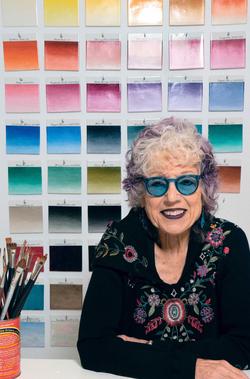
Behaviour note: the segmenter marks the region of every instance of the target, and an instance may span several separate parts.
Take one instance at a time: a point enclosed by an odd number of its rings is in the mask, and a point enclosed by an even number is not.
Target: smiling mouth
[[[161,211],[161,213],[165,218],[170,219],[179,219],[183,217],[186,212],[186,210],[181,208],[176,208],[174,209],[168,209]]]

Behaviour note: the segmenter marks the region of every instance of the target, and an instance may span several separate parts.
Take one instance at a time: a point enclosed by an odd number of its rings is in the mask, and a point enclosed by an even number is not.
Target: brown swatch
[[[237,166],[219,166],[219,192],[228,193],[240,193],[240,189],[241,167]]]
[[[77,310],[82,308],[82,285],[62,284],[50,284],[50,309],[60,309]]]

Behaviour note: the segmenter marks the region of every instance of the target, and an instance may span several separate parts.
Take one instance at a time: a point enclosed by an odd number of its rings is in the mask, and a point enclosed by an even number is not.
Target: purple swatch
[[[127,85],[128,107],[128,112],[156,112],[162,110],[162,83],[130,83]]]
[[[80,84],[46,84],[46,89],[47,112],[77,112],[81,111],[80,98]]]
[[[191,83],[170,82],[168,85],[168,111],[202,111],[203,88],[203,84],[201,82]]]
[[[120,84],[95,84],[87,83],[87,112],[120,112],[121,103],[121,99]]]

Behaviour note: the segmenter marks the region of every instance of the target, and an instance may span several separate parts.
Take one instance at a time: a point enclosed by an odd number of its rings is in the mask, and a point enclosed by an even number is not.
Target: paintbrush
[[[6,257],[4,255],[3,257],[3,271],[0,284],[0,306],[1,306],[5,298],[4,293],[4,287],[6,276],[7,270],[7,266],[4,258]]]

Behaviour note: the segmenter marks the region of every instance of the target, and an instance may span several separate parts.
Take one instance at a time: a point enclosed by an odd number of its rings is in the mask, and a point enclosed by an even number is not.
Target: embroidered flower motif
[[[183,323],[184,319],[185,319],[186,313],[185,306],[182,300],[178,299],[169,299],[164,303],[163,308],[163,317],[167,324],[171,326],[174,326]]]
[[[124,251],[123,257],[127,262],[131,263],[137,260],[138,256],[138,254],[134,248],[135,247],[130,246],[126,246],[125,249],[125,253]]]
[[[224,247],[223,252],[224,254],[228,254],[230,252],[230,248],[228,247]]]
[[[195,293],[193,293],[189,295],[188,302],[190,305],[195,305],[199,303],[199,295]]]
[[[207,275],[208,271],[209,271],[207,266],[205,265],[200,265],[202,266],[198,266],[197,271],[198,276],[201,277],[205,277]]]
[[[220,227],[216,228],[215,227],[212,231],[208,232],[206,239],[206,241],[210,243],[213,247],[217,247],[221,245],[222,245],[223,241],[225,238],[225,236],[223,234],[223,229]]]
[[[139,324],[143,324],[145,322],[147,315],[147,314],[144,310],[143,308],[139,307],[137,309],[136,307],[134,314],[134,318],[135,322]]]
[[[214,317],[214,313],[212,308],[209,306],[205,306],[207,307],[203,307],[200,314],[201,314],[201,315],[203,322],[208,323],[212,321]]]
[[[150,306],[158,306],[160,303],[160,299],[158,295],[154,294],[150,295],[148,297],[148,302]]]

